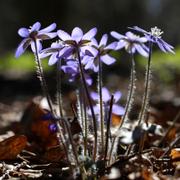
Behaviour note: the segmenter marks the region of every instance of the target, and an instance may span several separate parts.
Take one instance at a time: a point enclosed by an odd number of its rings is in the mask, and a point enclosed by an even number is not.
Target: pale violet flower
[[[143,56],[148,57],[148,51],[149,51],[147,46],[143,43],[145,43],[149,40],[145,37],[140,37],[129,31],[130,32],[128,32],[124,35],[119,34],[118,32],[112,31],[111,34],[112,36],[118,40],[118,41],[117,45],[116,50],[121,50],[119,49],[125,48],[126,51],[131,54],[134,54],[136,51]]]
[[[56,28],[56,24],[54,23],[45,28],[40,30],[41,26],[42,25],[38,22],[37,22],[33,24],[33,26],[28,29],[29,28],[21,28],[18,30],[18,34],[23,38],[24,38],[19,45],[16,51],[15,56],[16,58],[23,54],[29,45],[31,45],[31,48],[34,53],[35,51],[35,42],[37,46],[37,51],[39,52],[42,48],[42,46],[41,41],[44,40],[51,39],[57,36],[57,33],[55,32],[50,32],[52,31]]]

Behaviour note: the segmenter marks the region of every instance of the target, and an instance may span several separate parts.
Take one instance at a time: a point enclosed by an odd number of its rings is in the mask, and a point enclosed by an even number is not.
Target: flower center
[[[161,38],[161,36],[163,33],[164,32],[160,30],[162,29],[160,29],[155,26],[154,28],[151,28],[151,32],[150,32],[152,36],[154,36],[158,38]]]
[[[29,36],[31,37],[29,38],[36,39],[36,37],[38,33],[37,31],[32,31]]]

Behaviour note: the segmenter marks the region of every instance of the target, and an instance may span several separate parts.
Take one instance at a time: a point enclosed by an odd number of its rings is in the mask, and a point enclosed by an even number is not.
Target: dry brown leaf
[[[173,161],[174,159],[176,162],[176,160],[180,161],[180,148],[174,148],[173,150],[172,148],[170,155]]]
[[[120,118],[122,117],[114,114],[113,113],[111,117],[112,125],[113,126],[119,126],[121,122],[122,119]]]
[[[27,143],[27,139],[26,136],[22,135],[17,135],[13,136],[4,140],[1,142],[0,143],[0,160],[10,160],[15,159],[20,152],[25,148]]]
[[[64,159],[65,155],[65,153],[62,147],[60,146],[55,146],[57,147],[52,147],[47,150],[43,156],[43,159],[48,161],[49,162],[58,162]]]

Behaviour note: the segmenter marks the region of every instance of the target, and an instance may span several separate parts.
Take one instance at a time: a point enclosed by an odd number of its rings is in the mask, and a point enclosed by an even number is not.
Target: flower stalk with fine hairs
[[[143,123],[146,119],[146,113],[148,108],[150,92],[151,74],[151,62],[152,48],[153,44],[157,44],[161,51],[165,52],[165,53],[169,52],[174,53],[173,49],[174,49],[171,45],[165,42],[161,37],[161,36],[163,33],[160,29],[156,27],[153,28],[152,27],[150,32],[148,32],[136,26],[132,28],[130,28],[138,32],[143,33],[148,40],[149,44],[149,49],[148,60],[145,77],[145,86],[143,100],[140,112],[138,119],[138,124],[139,124]]]
[[[43,69],[39,55],[39,53],[42,48],[41,41],[51,39],[57,36],[57,33],[53,32],[50,32],[56,28],[56,24],[54,23],[45,28],[41,30],[40,31],[41,24],[38,22],[37,22],[29,29],[25,28],[21,28],[18,30],[18,34],[22,37],[24,38],[17,48],[15,55],[16,58],[22,55],[30,44],[31,46],[31,48],[35,56],[35,61],[37,64],[37,75],[40,81],[42,90],[47,100],[50,110],[51,113],[53,117],[56,117],[56,115],[53,109],[51,99],[46,82],[44,75]],[[59,142],[61,143],[62,135],[61,128],[58,122],[55,120],[56,125],[57,125],[58,132],[61,135],[57,134]],[[66,149],[65,147],[65,152],[67,152]]]
[[[129,119],[129,114],[132,108],[132,106],[134,99],[135,87],[136,75],[134,58],[134,54],[136,51],[140,53],[143,56],[147,57],[148,55],[148,49],[144,43],[147,42],[147,38],[143,37],[140,37],[136,35],[131,32],[127,32],[125,36],[113,31],[111,34],[113,37],[119,40],[117,45],[116,50],[122,49],[124,47],[126,51],[130,54],[131,54],[131,60],[132,58],[131,65],[131,74],[130,79],[129,90],[127,98],[127,103],[125,109],[125,113],[123,117],[119,128],[121,128],[126,121],[127,123],[128,117]]]
[[[122,119],[121,123],[118,129],[118,130],[127,122],[129,118],[129,114],[132,108],[132,106],[134,99],[136,84],[135,86],[136,76],[135,63],[134,58],[134,54],[136,51],[142,55],[143,56],[147,57],[148,55],[148,49],[146,45],[145,44],[143,44],[147,42],[147,38],[143,37],[140,37],[136,35],[131,32],[127,32],[125,35],[125,36],[118,33],[114,31],[112,31],[111,34],[113,37],[119,40],[117,44],[116,50],[118,50],[124,48],[130,55],[131,53],[131,74],[130,79],[129,90],[127,98],[127,104],[126,102],[125,112]],[[109,159],[111,162],[112,151],[113,153],[113,148],[116,142],[116,137],[115,137],[112,142],[112,144],[110,152],[110,159]]]
[[[104,130],[104,119],[103,106],[102,87],[102,62],[106,64],[107,65],[113,64],[115,62],[115,58],[112,57],[108,54],[113,50],[114,50],[116,46],[116,42],[110,43],[112,44],[107,45],[108,38],[108,34],[104,34],[101,39],[99,43],[93,38],[91,42],[91,46],[96,50],[92,52],[94,53],[87,51],[86,49],[85,54],[86,54],[83,59],[82,62],[85,66],[85,69],[91,69],[95,72],[98,72],[98,81],[97,86],[99,97],[98,101],[99,99],[100,110],[99,108],[100,114],[100,123],[101,139],[102,149],[102,153],[104,153],[104,147],[105,143],[104,138],[105,135]]]
[[[28,29],[26,28],[21,28],[18,30],[18,34],[23,38],[24,38],[19,45],[17,49],[15,54],[16,58],[22,55],[30,44],[31,46],[31,48],[34,53],[35,57],[35,61],[37,64],[37,74],[40,80],[42,89],[44,94],[47,99],[48,104],[51,112],[53,115],[53,109],[50,96],[48,92],[48,90],[41,62],[39,57],[39,53],[42,48],[42,46],[41,41],[51,39],[57,36],[57,33],[53,32],[50,32],[56,28],[56,24],[54,23],[45,28],[40,30],[41,26],[42,25],[38,22],[37,22],[33,24],[33,26]]]
[[[94,141],[93,158],[94,162],[96,160],[97,148],[97,130],[96,119],[93,108],[86,80],[82,63],[81,53],[85,52],[87,50],[91,53],[93,54],[95,50],[95,49],[88,45],[91,41],[92,37],[93,39],[97,32],[97,29],[95,28],[92,29],[85,34],[83,34],[83,31],[78,27],[77,27],[73,29],[71,36],[67,33],[65,31],[59,30],[57,32],[60,39],[64,44],[66,48],[63,49],[63,52],[67,52],[66,55],[66,60],[69,57],[78,63],[78,67],[82,82],[86,96],[88,101],[92,116],[94,132]]]

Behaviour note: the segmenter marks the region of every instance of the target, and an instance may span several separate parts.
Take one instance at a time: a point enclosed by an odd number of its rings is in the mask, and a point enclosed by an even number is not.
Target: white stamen
[[[161,38],[161,36],[163,33],[164,32],[160,30],[162,29],[157,28],[157,26],[153,27],[155,28],[151,28],[151,32],[150,33],[154,36],[158,38]]]

